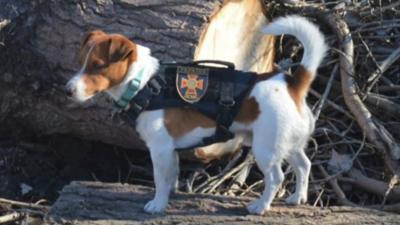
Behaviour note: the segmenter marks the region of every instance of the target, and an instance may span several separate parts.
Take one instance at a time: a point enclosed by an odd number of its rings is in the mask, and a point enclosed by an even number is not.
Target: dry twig
[[[19,220],[23,218],[25,216],[21,213],[17,212],[13,212],[2,216],[0,216],[0,224],[3,224]]]

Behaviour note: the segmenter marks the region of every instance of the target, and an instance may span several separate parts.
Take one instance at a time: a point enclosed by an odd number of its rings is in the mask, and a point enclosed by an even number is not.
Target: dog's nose
[[[68,97],[72,97],[73,93],[73,89],[71,87],[67,86],[65,88],[65,93]]]

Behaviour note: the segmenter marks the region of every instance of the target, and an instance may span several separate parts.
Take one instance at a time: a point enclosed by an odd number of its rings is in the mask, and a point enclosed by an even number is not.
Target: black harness
[[[208,145],[219,142],[224,142],[234,137],[233,133],[228,130],[232,124],[240,108],[242,102],[249,92],[256,80],[256,73],[239,71],[234,69],[234,64],[221,61],[197,61],[189,63],[165,63],[161,64],[157,74],[150,79],[147,83],[129,102],[128,107],[118,109],[122,118],[135,127],[137,117],[141,112],[174,107],[186,107],[194,109],[202,113],[216,122],[216,131],[214,135],[203,139],[201,143],[180,150],[192,149],[196,147]],[[208,88],[199,101],[191,103],[184,100],[177,87],[178,72],[187,69],[191,70],[206,69],[208,73]],[[205,66],[204,63],[210,63],[224,66],[225,67]],[[116,104],[117,109],[119,104]]]

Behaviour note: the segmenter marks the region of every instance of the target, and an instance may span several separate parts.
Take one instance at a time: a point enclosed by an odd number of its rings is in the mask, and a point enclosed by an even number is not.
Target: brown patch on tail
[[[313,74],[301,65],[296,69],[296,70],[293,76],[285,76],[285,79],[288,84],[288,90],[290,95],[294,101],[296,105],[299,112],[302,112],[302,107],[304,103],[304,99],[306,96],[313,80]]]

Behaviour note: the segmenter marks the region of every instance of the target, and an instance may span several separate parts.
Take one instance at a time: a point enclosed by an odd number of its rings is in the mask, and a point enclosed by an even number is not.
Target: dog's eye
[[[95,70],[99,70],[105,67],[105,63],[101,61],[95,61],[94,63],[93,61],[92,68]]]
[[[93,67],[94,70],[99,70],[105,67],[103,66],[105,65],[99,64],[94,64]]]

